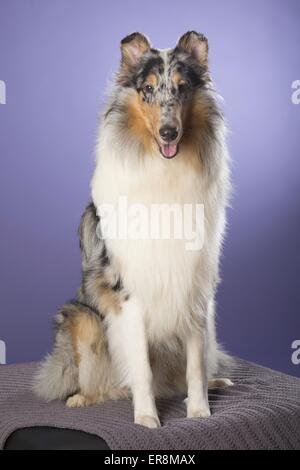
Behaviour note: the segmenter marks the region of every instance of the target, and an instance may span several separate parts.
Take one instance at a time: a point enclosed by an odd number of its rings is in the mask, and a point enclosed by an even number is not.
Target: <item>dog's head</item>
[[[145,145],[156,146],[164,158],[171,159],[176,156],[190,121],[190,117],[194,98],[209,80],[208,67],[208,43],[206,38],[201,34],[192,31],[185,34],[181,37],[174,49],[164,50],[153,49],[148,39],[140,33],[135,33],[123,39],[121,43],[121,51],[122,55],[120,71],[118,75],[118,84],[123,87],[132,89],[127,108],[129,128],[143,139]]]

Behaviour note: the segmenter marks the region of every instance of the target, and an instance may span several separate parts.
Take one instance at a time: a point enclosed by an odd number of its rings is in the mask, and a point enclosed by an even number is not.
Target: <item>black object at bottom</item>
[[[16,430],[7,440],[4,449],[5,450],[110,450],[105,441],[98,436],[76,430],[47,427],[33,427]]]

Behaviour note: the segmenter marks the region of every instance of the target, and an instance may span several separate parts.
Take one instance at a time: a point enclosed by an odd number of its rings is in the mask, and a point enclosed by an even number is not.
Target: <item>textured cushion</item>
[[[233,380],[235,386],[224,390],[212,390],[209,396],[212,413],[211,418],[186,420],[185,415],[185,406],[182,397],[159,401],[158,406],[162,427],[157,430],[150,430],[134,424],[132,407],[130,401],[109,402],[102,405],[83,409],[69,409],[61,402],[46,403],[36,398],[31,390],[32,377],[37,364],[29,364],[6,366],[0,366],[0,448],[3,448],[8,438],[15,430],[30,427],[43,426],[77,430],[96,435],[103,439],[112,450],[122,449],[127,450],[141,449],[152,450],[240,449],[300,449],[300,380],[237,359],[235,365],[228,376]]]

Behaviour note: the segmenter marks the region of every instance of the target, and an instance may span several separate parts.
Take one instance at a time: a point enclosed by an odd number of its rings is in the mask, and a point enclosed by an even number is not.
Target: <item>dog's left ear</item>
[[[206,37],[202,34],[194,31],[189,31],[182,36],[179,40],[177,44],[178,48],[182,49],[207,68],[208,66],[208,41]]]
[[[134,66],[138,63],[142,56],[144,54],[151,49],[151,45],[149,41],[143,34],[136,32],[124,38],[121,42],[121,55],[122,53],[121,65],[126,68],[130,68]]]

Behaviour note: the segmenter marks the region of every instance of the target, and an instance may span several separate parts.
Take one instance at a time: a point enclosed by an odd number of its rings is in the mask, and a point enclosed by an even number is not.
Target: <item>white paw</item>
[[[231,387],[234,385],[232,381],[230,379],[224,378],[215,378],[217,379],[213,379],[209,380],[208,387],[209,389],[218,388],[222,388]]]
[[[142,415],[135,417],[135,424],[137,424],[151,429],[155,429],[160,427],[160,422],[158,418],[158,417],[153,416]]]
[[[205,407],[188,407],[187,412],[187,418],[203,418],[210,417],[211,415],[211,413],[209,407]]]
[[[75,394],[67,399],[66,404],[67,407],[72,408],[78,408],[88,406],[89,404],[88,400],[83,395],[79,394]]]

